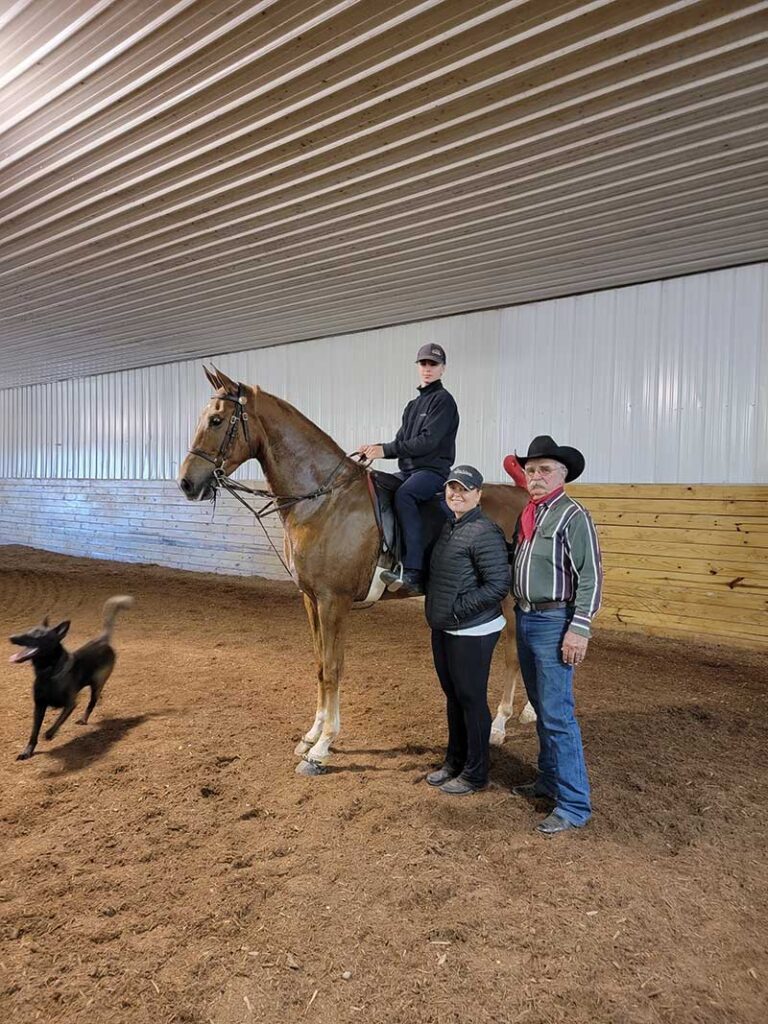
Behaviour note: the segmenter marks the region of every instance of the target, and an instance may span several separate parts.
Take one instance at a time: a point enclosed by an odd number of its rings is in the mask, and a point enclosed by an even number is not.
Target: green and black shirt
[[[590,515],[583,506],[562,492],[549,502],[543,501],[536,506],[535,529],[531,540],[518,540],[518,526],[512,548],[513,580],[513,594],[518,599],[532,604],[555,601],[565,601],[575,606],[570,628],[575,632],[587,637],[591,636],[591,622],[600,607],[602,584],[602,567],[597,535]]]

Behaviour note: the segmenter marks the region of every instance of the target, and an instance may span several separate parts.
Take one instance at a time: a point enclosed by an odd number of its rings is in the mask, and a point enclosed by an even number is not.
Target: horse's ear
[[[229,377],[217,368],[213,367],[217,377],[219,384],[218,386],[223,388],[230,394],[236,394],[238,390],[238,383],[234,381]]]
[[[209,370],[206,366],[202,366],[207,379],[214,389],[217,390],[220,386],[216,378]]]

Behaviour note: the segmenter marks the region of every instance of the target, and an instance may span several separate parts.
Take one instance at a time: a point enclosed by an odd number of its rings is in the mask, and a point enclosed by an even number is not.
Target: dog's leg
[[[102,688],[101,684],[94,683],[90,685],[91,695],[87,706],[84,712],[80,718],[76,720],[77,724],[86,725],[88,722],[90,715],[94,709],[99,699]]]
[[[32,755],[37,744],[39,734],[47,708],[46,704],[36,702],[34,708],[33,725],[28,744],[21,753],[17,756],[17,760],[22,760],[29,759]]]
[[[47,741],[53,739],[61,726],[71,714],[74,710],[76,705],[74,699],[70,704],[66,705],[50,728],[45,732],[44,736]]]

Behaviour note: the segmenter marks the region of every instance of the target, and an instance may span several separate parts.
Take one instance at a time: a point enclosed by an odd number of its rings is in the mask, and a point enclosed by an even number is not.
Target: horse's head
[[[202,411],[189,452],[180,469],[178,480],[181,489],[189,500],[204,500],[212,497],[215,491],[217,471],[229,475],[248,459],[258,455],[259,438],[257,425],[248,412],[248,407],[253,408],[254,389],[233,380],[215,368],[212,372],[204,368],[205,375],[216,391]]]

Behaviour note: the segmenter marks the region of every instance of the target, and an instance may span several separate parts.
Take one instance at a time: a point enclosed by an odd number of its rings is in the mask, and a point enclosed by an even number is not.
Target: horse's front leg
[[[318,599],[317,609],[322,657],[322,722],[319,738],[307,752],[296,770],[298,774],[311,775],[320,773],[330,754],[330,749],[340,730],[339,693],[344,661],[345,623],[352,604],[351,599],[335,595]]]
[[[312,635],[317,671],[317,706],[315,718],[311,727],[308,732],[304,734],[294,749],[294,755],[302,757],[317,742],[321,735],[324,719],[323,671],[322,642],[318,612],[317,607],[313,599],[304,593],[303,598]]]

